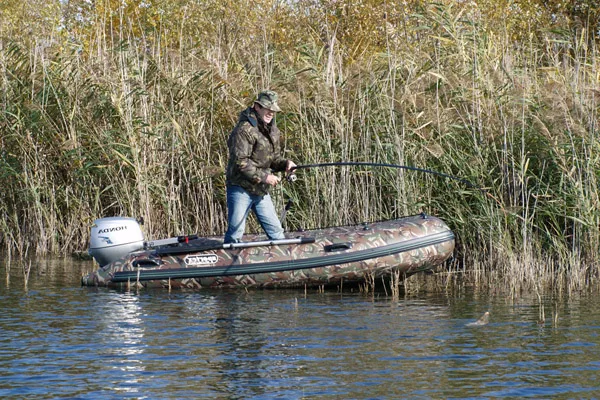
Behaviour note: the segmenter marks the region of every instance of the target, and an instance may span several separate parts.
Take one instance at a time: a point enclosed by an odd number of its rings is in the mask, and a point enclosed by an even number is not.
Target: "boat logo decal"
[[[113,244],[113,243],[109,237],[105,236],[98,236],[98,238],[103,239],[106,243],[107,244]]]
[[[199,255],[189,255],[184,258],[184,261],[187,266],[196,265],[215,264],[218,260],[218,256],[214,254],[203,254]]]

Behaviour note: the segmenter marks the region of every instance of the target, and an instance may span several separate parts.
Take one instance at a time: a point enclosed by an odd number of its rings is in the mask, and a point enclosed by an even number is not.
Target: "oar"
[[[306,244],[315,242],[315,238],[311,237],[298,237],[296,238],[256,241],[233,243],[212,243],[194,246],[186,245],[188,246],[165,246],[156,248],[155,251],[158,255],[179,254],[204,251],[227,249],[237,249],[253,247],[268,246],[276,246],[294,244]]]

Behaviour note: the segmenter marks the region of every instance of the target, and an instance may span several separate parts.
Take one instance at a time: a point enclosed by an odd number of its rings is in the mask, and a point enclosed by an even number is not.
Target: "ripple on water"
[[[308,397],[353,398],[542,397],[586,397],[600,394],[596,380],[600,367],[597,339],[600,328],[600,304],[594,296],[567,300],[548,300],[547,309],[560,308],[558,321],[539,326],[538,298],[522,299],[518,304],[465,292],[458,296],[426,294],[394,300],[379,294],[379,298],[354,294],[318,293],[299,291],[215,291],[186,292],[148,291],[133,293],[79,287],[70,276],[62,280],[48,271],[44,280],[32,280],[28,291],[13,278],[0,294],[3,313],[0,323],[0,397],[70,398],[99,399],[112,398],[304,398]],[[491,310],[488,324],[474,328],[464,326],[480,317],[486,310]]]

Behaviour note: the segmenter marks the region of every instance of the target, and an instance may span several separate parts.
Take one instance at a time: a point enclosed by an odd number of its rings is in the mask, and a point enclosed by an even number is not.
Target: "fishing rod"
[[[410,166],[387,163],[365,162],[353,162],[344,161],[340,162],[335,162],[319,163],[299,165],[293,167],[287,177],[287,181],[294,182],[297,178],[294,172],[295,170],[313,168],[341,166],[361,166],[384,167],[408,170],[431,174],[458,181],[471,188],[479,190],[483,193],[487,193],[487,191],[465,179],[451,175],[427,169]]]
[[[499,203],[497,199],[487,191],[466,179],[443,173],[427,169],[404,165],[387,163],[367,162],[357,162],[344,161],[340,162],[334,162],[318,163],[298,165],[292,167],[286,178],[288,182],[294,182],[298,179],[295,173],[296,170],[314,168],[330,167],[349,166],[360,166],[383,167],[408,170],[430,174],[454,180],[463,183],[468,187],[479,191]],[[280,219],[283,224],[287,212],[291,206],[291,199],[288,200],[281,213]]]

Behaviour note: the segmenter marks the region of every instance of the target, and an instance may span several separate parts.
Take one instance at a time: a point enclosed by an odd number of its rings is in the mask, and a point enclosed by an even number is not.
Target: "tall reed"
[[[112,215],[144,216],[146,236],[154,238],[187,233],[222,234],[225,228],[224,170],[227,160],[226,139],[241,110],[250,104],[258,90],[270,87],[281,93],[284,111],[276,119],[284,135],[285,154],[300,164],[339,161],[370,161],[417,166],[465,178],[484,188],[488,194],[430,175],[404,171],[350,167],[301,170],[298,183],[281,185],[273,193],[279,208],[289,196],[295,203],[285,220],[289,230],[396,217],[423,211],[441,216],[457,234],[459,262],[466,272],[485,271],[488,286],[501,277],[510,277],[513,289],[537,285],[582,288],[597,276],[600,214],[598,210],[598,48],[586,31],[533,31],[517,42],[506,30],[489,28],[478,14],[448,3],[428,6],[386,27],[385,40],[377,52],[363,53],[339,40],[340,31],[328,24],[319,32],[295,26],[300,42],[288,43],[272,24],[248,36],[227,21],[248,22],[232,7],[231,20],[213,22],[210,35],[200,40],[182,27],[198,23],[191,13],[181,16],[181,29],[142,31],[125,15],[98,15],[93,28],[80,38],[27,41],[1,39],[0,46],[0,73],[2,88],[0,181],[0,245],[23,257],[33,251],[63,253],[87,247],[89,227],[94,218]],[[299,21],[304,17],[282,10],[276,20]],[[254,221],[249,229],[259,230]]]

